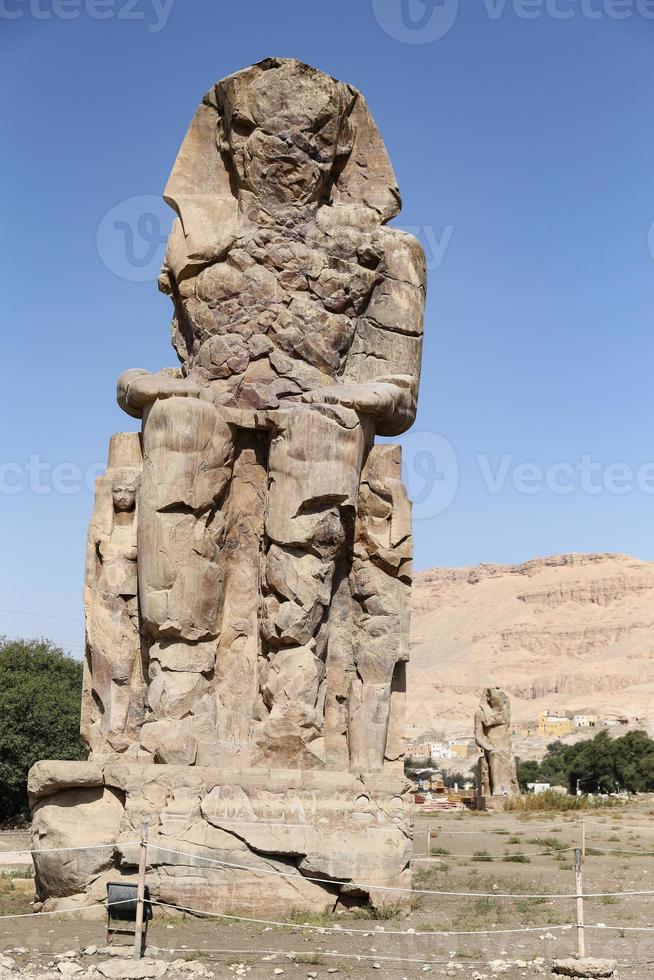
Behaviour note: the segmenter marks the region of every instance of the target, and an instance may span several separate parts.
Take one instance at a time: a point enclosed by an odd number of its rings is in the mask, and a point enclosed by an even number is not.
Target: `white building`
[[[536,795],[542,794],[551,788],[551,783],[542,783],[537,782],[533,783],[528,783],[526,787]]]
[[[597,715],[592,715],[578,714],[573,717],[575,728],[595,728],[599,723],[599,719]]]

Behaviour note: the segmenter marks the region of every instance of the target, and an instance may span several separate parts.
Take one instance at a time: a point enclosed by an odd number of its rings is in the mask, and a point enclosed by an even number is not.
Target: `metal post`
[[[575,857],[576,904],[576,920],[578,955],[580,959],[585,957],[585,942],[584,919],[583,894],[582,863],[582,854],[581,849],[577,848],[574,853]]]
[[[583,818],[581,821],[581,834],[582,848],[581,846],[582,853],[582,857],[585,861],[586,855],[586,828],[585,821]]]
[[[141,834],[137,891],[137,898],[135,928],[134,955],[135,959],[140,959],[143,954],[143,932],[144,910],[145,878],[147,855],[148,822],[146,821],[141,824]]]

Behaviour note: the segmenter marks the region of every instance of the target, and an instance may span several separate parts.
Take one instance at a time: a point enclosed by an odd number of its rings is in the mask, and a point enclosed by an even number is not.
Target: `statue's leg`
[[[221,764],[240,767],[249,766],[252,732],[258,713],[259,690],[258,685],[259,654],[261,646],[260,623],[261,550],[264,537],[264,512],[267,493],[267,465],[269,433],[239,430],[236,434],[236,449],[232,479],[225,505],[226,529],[221,559],[224,566],[222,619],[214,679],[217,719],[217,735]]]
[[[405,664],[409,657],[409,597],[412,568],[411,505],[401,478],[401,454],[399,446],[385,444],[372,447],[361,478],[356,529],[355,554],[350,581],[355,604],[353,623],[355,672],[348,701],[349,728],[348,734],[351,762],[355,769],[376,771],[383,768],[385,761],[401,767],[404,747]]]
[[[503,795],[503,762],[501,755],[498,751],[491,751],[489,755],[490,796],[499,796]]]
[[[515,760],[509,747],[509,752],[504,749],[499,749],[491,754],[492,795],[499,796],[505,796],[520,792],[517,783]]]
[[[143,695],[141,672],[141,639],[138,628],[138,621],[130,614],[137,600],[103,593],[95,595],[87,615],[87,641],[92,677],[90,698],[96,708],[88,732],[88,746],[95,755],[113,752],[125,752],[138,741],[138,730],[143,719],[143,709],[139,710],[139,701]]]
[[[278,426],[272,438],[269,459],[269,487],[265,524],[267,550],[263,578],[264,607],[262,629],[266,658],[262,672],[263,725],[259,743],[263,759],[290,766],[319,765],[325,761],[324,724],[324,679],[327,648],[335,631],[332,601],[343,583],[347,589],[347,574],[351,560],[356,506],[361,471],[369,443],[369,434],[353,411],[328,407],[300,406],[278,415]]]
[[[141,739],[142,751],[157,761],[192,764],[196,760],[198,743],[216,741],[215,701],[212,692],[222,594],[222,573],[220,554],[225,524],[221,508],[231,473],[233,454],[232,431],[212,404],[194,399],[176,397],[155,402],[144,419],[143,434],[144,467],[138,519],[139,589],[143,625],[152,643],[150,650],[148,712]]]

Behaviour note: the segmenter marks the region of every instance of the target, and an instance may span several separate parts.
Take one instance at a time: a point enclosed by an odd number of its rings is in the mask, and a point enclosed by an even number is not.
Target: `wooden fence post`
[[[576,909],[576,925],[577,935],[578,957],[581,959],[585,957],[585,942],[584,919],[583,894],[582,861],[582,853],[581,849],[577,848],[574,853],[575,857]]]
[[[141,824],[141,833],[137,893],[137,898],[135,928],[134,955],[135,959],[140,959],[143,954],[143,932],[144,910],[145,878],[147,855],[148,822],[146,821]]]

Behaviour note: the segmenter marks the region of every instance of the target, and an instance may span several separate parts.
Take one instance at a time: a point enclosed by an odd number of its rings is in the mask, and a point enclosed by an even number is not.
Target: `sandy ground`
[[[550,974],[552,958],[572,955],[576,949],[575,931],[556,928],[574,923],[574,899],[539,899],[536,895],[574,892],[573,851],[580,842],[579,815],[456,814],[451,812],[416,818],[414,887],[440,895],[416,894],[412,913],[397,918],[387,909],[384,918],[372,919],[343,914],[319,920],[299,912],[295,919],[316,928],[278,927],[181,916],[155,920],[148,933],[149,956],[171,960],[183,958],[204,966],[217,977],[299,978],[328,975],[410,977],[425,974],[479,978],[502,975],[509,979]],[[616,809],[586,814],[588,854],[584,867],[584,891],[593,892],[654,890],[654,798]],[[654,976],[654,895],[588,899],[585,903],[586,924],[636,929],[652,927],[652,933],[590,929],[586,933],[587,955],[617,959],[619,975],[645,980]],[[15,959],[14,973],[32,964],[31,974],[46,970],[58,954],[104,943],[104,921],[78,915],[65,917],[45,916],[0,921],[0,949]],[[0,915],[30,911],[31,883],[23,878],[5,878],[0,883]],[[25,837],[0,835],[0,853],[24,845]],[[518,898],[459,897],[441,894],[449,892],[517,894]],[[85,971],[108,957],[101,948],[95,955],[77,958]],[[427,824],[432,827],[432,850],[447,852],[427,855]],[[535,930],[504,935],[500,930],[528,929]],[[600,849],[622,850],[620,854],[595,853]],[[528,855],[517,860],[505,860],[506,855]],[[441,936],[442,931],[474,934]]]

